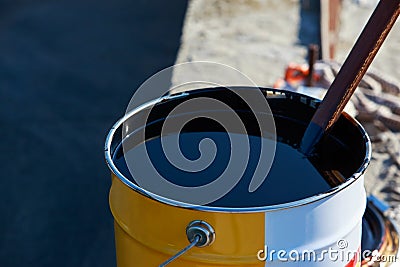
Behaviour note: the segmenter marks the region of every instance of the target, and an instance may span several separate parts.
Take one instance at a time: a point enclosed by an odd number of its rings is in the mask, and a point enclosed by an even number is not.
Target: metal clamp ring
[[[182,255],[195,246],[201,248],[210,245],[214,242],[215,238],[215,231],[211,225],[204,221],[199,220],[195,220],[190,222],[186,229],[186,234],[190,244],[181,250],[173,256],[159,266],[159,267],[163,267],[167,265]]]
[[[190,222],[186,229],[186,234],[189,241],[189,242],[193,242],[196,236],[200,236],[200,240],[196,243],[195,247],[204,247],[210,245],[214,242],[215,238],[215,232],[212,226],[206,222],[204,221],[199,220],[195,220],[195,221]]]

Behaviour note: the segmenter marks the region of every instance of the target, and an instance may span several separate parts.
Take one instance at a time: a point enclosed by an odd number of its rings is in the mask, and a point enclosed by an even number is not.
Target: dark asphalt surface
[[[152,74],[174,63],[179,44],[183,20],[187,1],[137,0],[62,0],[56,1],[0,0],[0,144],[1,148],[0,211],[0,267],[29,266],[115,266],[115,255],[112,216],[108,207],[109,173],[103,157],[103,143],[108,130],[123,113],[135,89]]]

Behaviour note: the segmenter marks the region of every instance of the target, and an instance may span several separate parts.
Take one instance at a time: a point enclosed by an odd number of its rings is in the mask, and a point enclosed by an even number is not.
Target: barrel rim
[[[232,213],[249,213],[274,211],[298,207],[305,205],[324,199],[337,193],[343,190],[355,182],[358,178],[364,174],[371,160],[371,141],[366,131],[358,121],[345,112],[342,113],[343,116],[359,129],[366,145],[366,149],[363,163],[358,169],[346,182],[327,191],[302,199],[285,203],[256,207],[219,207],[207,206],[185,203],[160,196],[138,186],[124,176],[114,164],[111,153],[111,147],[113,139],[118,128],[122,126],[125,121],[142,110],[158,103],[179,97],[183,97],[194,93],[206,90],[214,90],[223,89],[220,87],[197,89],[186,92],[182,92],[172,95],[168,95],[152,100],[137,107],[126,114],[115,123],[110,130],[106,138],[104,151],[107,164],[113,174],[127,186],[136,192],[144,196],[164,204],[177,207],[200,211]],[[304,97],[316,101],[321,101],[310,96],[286,90],[259,87],[239,86],[233,86],[229,88],[247,89],[257,89],[268,93],[279,94],[286,94]]]

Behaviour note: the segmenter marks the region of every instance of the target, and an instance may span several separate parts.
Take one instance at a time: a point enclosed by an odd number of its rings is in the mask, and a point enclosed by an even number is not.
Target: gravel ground
[[[356,1],[344,0],[341,15],[341,23],[339,35],[339,39],[337,43],[337,50],[336,61],[343,62],[350,50],[374,9],[374,5],[358,5],[354,3]],[[371,68],[377,70],[385,75],[397,80],[400,81],[400,20],[398,19],[378,53],[371,66]]]
[[[302,40],[297,36],[301,20],[298,2],[290,0],[272,1],[247,0],[243,1],[221,0],[192,0],[186,15],[185,25],[183,31],[182,42],[176,63],[196,61],[211,61],[229,65],[241,71],[258,85],[271,85],[281,76],[288,62],[305,62],[306,48],[300,44]],[[180,74],[176,73],[173,80],[174,84],[179,84]],[[311,23],[309,29],[315,29],[318,23]],[[217,73],[207,73],[207,75],[220,75]]]

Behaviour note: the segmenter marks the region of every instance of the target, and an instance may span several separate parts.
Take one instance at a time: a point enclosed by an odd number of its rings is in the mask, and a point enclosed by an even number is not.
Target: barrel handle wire
[[[159,265],[159,267],[164,267],[194,247],[199,247],[199,248],[208,246],[212,244],[215,239],[215,231],[211,225],[204,221],[199,220],[195,220],[190,222],[186,229],[186,234],[190,244],[178,252],[166,261]]]
[[[196,245],[200,240],[200,235],[196,235],[193,241],[187,246],[181,250],[173,256],[163,263],[159,265],[159,267],[163,267],[167,265],[185,253]]]

